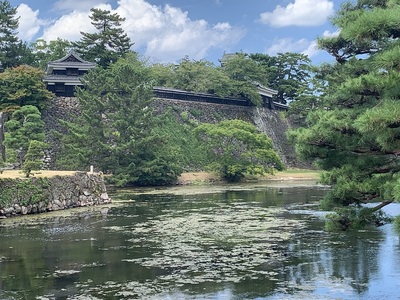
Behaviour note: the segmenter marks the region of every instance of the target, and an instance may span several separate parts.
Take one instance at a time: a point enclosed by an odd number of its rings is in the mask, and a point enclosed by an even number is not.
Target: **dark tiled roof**
[[[49,62],[48,66],[49,65],[54,66],[74,66],[78,67],[83,66],[93,67],[97,65],[95,63],[85,62],[84,63],[80,62],[74,62],[70,61],[60,62],[55,61],[53,62]]]
[[[65,56],[64,57],[54,61],[49,62],[49,64],[58,64],[62,63],[63,64],[67,63],[82,64],[94,66],[97,64],[87,61],[83,60],[76,52],[72,50]]]
[[[46,75],[48,76],[44,76],[43,81],[48,82],[56,81],[59,82],[73,82],[80,83],[80,80],[81,76],[75,76],[57,75]]]

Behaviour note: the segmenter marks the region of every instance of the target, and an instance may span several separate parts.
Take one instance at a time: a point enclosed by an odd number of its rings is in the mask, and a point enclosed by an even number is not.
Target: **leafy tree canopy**
[[[217,67],[210,62],[203,60],[197,61],[193,61],[186,57],[180,61],[178,65],[155,65],[152,67],[156,85],[161,86],[197,92],[214,94],[220,97],[248,98],[252,103],[257,105],[261,104],[261,98],[256,89],[255,83],[261,81],[265,81],[265,75],[255,62],[248,59],[244,54],[240,53],[237,58],[233,57],[225,62],[223,67]]]
[[[310,88],[309,83],[312,76],[312,72],[311,60],[304,54],[289,52],[284,53],[279,53],[275,56],[271,56],[264,54],[251,54],[248,56],[265,70],[266,78],[265,80],[269,87],[278,91],[278,92],[274,99],[275,101],[286,104],[287,103],[295,100],[299,100]]]
[[[333,190],[328,196],[325,203],[340,205],[362,204],[372,201],[381,201],[380,205],[369,211],[371,215],[383,206],[400,199],[400,162],[399,158],[400,148],[400,89],[398,84],[400,77],[400,19],[400,1],[381,0],[377,1],[360,0],[356,3],[345,3],[332,21],[340,31],[338,37],[324,38],[320,39],[320,45],[336,58],[337,64],[322,67],[320,75],[326,82],[327,86],[319,108],[308,115],[306,127],[292,133],[298,151],[304,158],[312,160],[326,172],[322,178],[322,182],[333,186]]]
[[[268,84],[265,70],[258,64],[253,60],[249,59],[247,54],[241,53],[236,53],[236,54],[229,57],[229,58],[222,62],[222,66],[221,69],[229,78],[233,80],[232,90],[235,91],[233,96],[245,97],[249,99],[253,104],[260,105],[262,100],[255,87],[255,83],[258,83],[267,86]]]
[[[272,148],[271,140],[263,133],[259,132],[255,126],[247,122],[239,120],[226,120],[216,124],[212,124],[204,123],[195,128],[195,132],[199,139],[205,142],[209,147],[209,156],[212,161],[210,168],[223,176],[227,180],[233,182],[241,181],[246,174],[251,175],[261,175],[270,172],[274,169],[282,170],[284,167],[277,154]]]
[[[132,45],[130,39],[120,26],[125,19],[121,17],[116,13],[111,14],[111,11],[92,8],[90,18],[92,21],[92,25],[96,28],[97,32],[93,33],[89,33],[81,32],[82,36],[81,40],[73,43],[74,49],[75,47],[77,51],[85,60],[96,62],[99,66],[106,67],[130,51],[129,49]]]
[[[65,56],[72,48],[72,43],[65,39],[58,38],[49,42],[42,39],[39,39],[30,45],[30,47],[34,56],[34,61],[32,65],[41,69],[45,70],[49,62],[59,59]]]
[[[204,60],[196,61],[191,60],[187,57],[185,57],[176,65],[155,65],[151,67],[155,78],[156,85],[173,88],[202,93],[207,93],[214,94],[221,97],[231,96],[237,96],[236,92],[234,89],[234,81],[230,78],[212,63]]]
[[[0,80],[2,83],[0,87],[0,109],[20,107],[27,105],[33,105],[42,110],[45,106],[47,101],[53,97],[53,94],[47,90],[45,85],[42,80],[43,76],[43,71],[29,66],[23,65],[18,67],[6,69],[3,73],[0,73]]]

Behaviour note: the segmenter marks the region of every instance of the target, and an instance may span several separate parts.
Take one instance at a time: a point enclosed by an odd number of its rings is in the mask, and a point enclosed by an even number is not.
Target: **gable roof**
[[[74,50],[71,50],[63,57],[57,60],[49,62],[50,63],[54,63],[71,62],[78,62],[86,64],[86,63],[91,64],[95,64],[87,61],[86,61],[79,56]]]
[[[90,62],[83,59],[74,51],[72,50],[66,55],[64,57],[54,61],[49,62],[46,69],[46,74],[48,75],[52,74],[52,72],[54,68],[58,69],[63,68],[77,68],[83,70],[88,70],[93,68],[96,67],[96,63]]]

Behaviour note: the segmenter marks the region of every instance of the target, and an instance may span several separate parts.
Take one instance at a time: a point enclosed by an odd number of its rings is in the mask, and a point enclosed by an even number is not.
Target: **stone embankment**
[[[259,130],[263,132],[272,139],[273,146],[287,167],[307,167],[298,161],[295,154],[294,148],[288,141],[286,137],[286,133],[291,127],[290,121],[282,117],[279,111],[251,106],[240,106],[200,102],[168,99],[159,99],[155,98],[153,102],[152,106],[156,114],[162,114],[168,111],[172,111],[178,120],[183,123],[189,121],[197,123],[217,123],[222,120],[239,119],[253,124],[257,126]],[[61,143],[58,137],[54,132],[65,133],[65,129],[61,120],[68,121],[73,117],[80,114],[78,102],[77,98],[61,97],[54,97],[48,104],[42,115],[45,122],[45,126],[47,141],[51,146],[46,152],[45,163],[45,169],[56,170],[55,159],[60,151],[60,147]]]
[[[102,174],[92,173],[76,173],[75,175],[69,176],[57,176],[49,178],[45,177],[41,178],[13,179],[6,178],[0,180],[0,218],[6,218],[21,215],[41,213],[71,208],[106,204],[111,202],[107,192]]]

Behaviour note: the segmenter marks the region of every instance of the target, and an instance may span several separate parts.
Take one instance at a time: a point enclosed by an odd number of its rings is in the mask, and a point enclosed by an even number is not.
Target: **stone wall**
[[[57,133],[65,133],[65,128],[62,124],[62,121],[68,121],[72,119],[70,118],[77,115],[80,113],[79,108],[78,101],[76,97],[55,97],[47,103],[46,108],[42,113],[42,117],[45,123],[46,138],[46,142],[50,144],[50,148],[45,151],[45,156],[44,160],[45,164],[44,169],[55,169],[55,165],[54,163],[58,154],[60,153],[60,142]]]
[[[272,139],[273,146],[286,166],[291,167],[301,166],[296,157],[293,146],[289,144],[286,138],[286,132],[291,126],[289,121],[283,118],[278,111],[269,109],[264,107],[260,108],[252,106],[238,106],[189,101],[166,99],[156,99],[153,103],[153,107],[156,113],[162,113],[168,110],[173,111],[177,118],[183,120],[184,116],[197,123],[216,123],[223,120],[230,119],[239,119],[255,124],[259,130],[263,132]],[[57,137],[53,132],[65,132],[61,120],[68,120],[74,115],[79,114],[78,104],[76,98],[61,97],[55,97],[49,104],[43,114],[48,141],[51,146],[46,153],[46,169],[55,169],[54,162],[59,151],[60,142]]]
[[[35,177],[23,179],[0,179],[0,218],[5,218],[19,215],[34,214],[71,208],[104,204],[112,202],[107,193],[103,177],[101,174],[80,172],[70,176],[57,176],[49,178],[37,178]]]
[[[300,167],[301,163],[297,160],[294,148],[288,141],[286,137],[286,132],[291,128],[291,124],[287,119],[283,118],[281,112],[264,107],[244,106],[227,105],[177,100],[155,99],[154,104],[155,112],[160,113],[164,112],[168,109],[173,112],[179,120],[184,116],[197,123],[216,123],[223,120],[232,119],[239,119],[253,124],[262,132],[271,138],[273,146],[284,163],[288,167]]]

